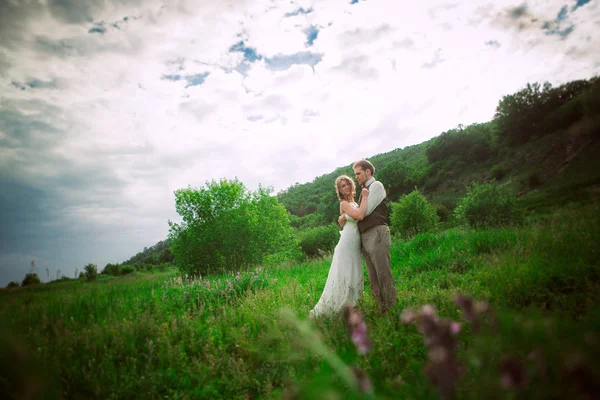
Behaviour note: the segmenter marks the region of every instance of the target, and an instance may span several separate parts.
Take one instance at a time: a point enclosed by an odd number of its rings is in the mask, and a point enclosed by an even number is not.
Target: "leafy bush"
[[[502,165],[496,164],[491,168],[490,172],[493,178],[499,181],[500,180],[506,176],[506,171]]]
[[[15,281],[12,281],[8,283],[7,288],[14,288],[19,287],[19,283]]]
[[[120,275],[120,265],[118,264],[110,264],[110,263],[106,265],[102,272],[102,274],[116,276]]]
[[[125,265],[120,268],[120,275],[127,275],[132,273],[136,271],[135,267],[130,265]]]
[[[514,197],[495,182],[488,184],[483,184],[473,183],[467,190],[466,196],[460,199],[455,210],[455,215],[458,220],[471,226],[497,226],[508,225],[517,221],[518,215],[515,209],[515,201]]]
[[[24,286],[35,284],[40,284],[41,282],[40,278],[39,277],[36,273],[28,273],[23,280],[21,285]]]
[[[89,264],[84,267],[84,269],[85,275],[88,281],[92,281],[96,279],[98,274],[97,267],[95,264]]]
[[[306,254],[302,250],[297,242],[297,245],[293,246],[286,250],[271,254],[265,257],[263,261],[263,265],[268,266],[278,266],[284,264],[288,264],[296,262],[301,262],[306,258]]]
[[[225,180],[208,182],[205,187],[198,189],[189,187],[175,191],[176,210],[183,220],[179,225],[170,221],[169,241],[172,253],[182,273],[193,275],[239,270],[251,266],[261,264],[266,256],[285,250],[295,245],[293,231],[285,207],[279,203],[276,197],[270,195],[271,189],[260,188],[255,192],[249,192],[239,180]]]
[[[339,230],[339,226],[334,223],[325,226],[321,226],[307,229],[298,233],[298,238],[300,247],[305,254],[310,257],[318,256],[320,252],[328,252],[333,251],[340,237]]]
[[[391,231],[400,235],[405,238],[414,236],[419,233],[432,231],[439,219],[437,215],[435,207],[431,205],[423,195],[416,189],[409,194],[401,196],[397,203],[391,203]]]
[[[438,216],[439,221],[443,222],[447,222],[449,220],[450,214],[450,210],[443,204],[435,204],[434,207],[436,211],[436,215]]]
[[[161,272],[163,272],[167,270],[172,264],[168,262],[163,262],[157,266],[157,269]]]

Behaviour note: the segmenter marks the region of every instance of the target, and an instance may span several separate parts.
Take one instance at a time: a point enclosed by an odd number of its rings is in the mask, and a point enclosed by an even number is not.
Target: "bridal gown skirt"
[[[328,315],[339,312],[343,306],[347,301],[356,302],[363,291],[363,277],[362,258],[360,250],[360,235],[355,221],[351,218],[347,216],[347,222],[341,232],[339,241],[335,248],[333,257],[328,276],[323,292],[318,302],[310,312],[312,316]]]

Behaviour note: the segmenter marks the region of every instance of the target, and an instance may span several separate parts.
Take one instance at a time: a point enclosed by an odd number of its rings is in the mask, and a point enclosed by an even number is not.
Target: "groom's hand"
[[[346,218],[344,214],[342,214],[338,219],[338,224],[343,228],[346,222]]]

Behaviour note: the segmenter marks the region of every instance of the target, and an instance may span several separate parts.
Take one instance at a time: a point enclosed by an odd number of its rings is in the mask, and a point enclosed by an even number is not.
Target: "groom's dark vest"
[[[366,216],[363,220],[357,222],[357,226],[361,234],[371,228],[376,226],[383,225],[389,226],[389,214],[387,202],[387,197],[382,200],[382,201],[373,211],[370,215]]]

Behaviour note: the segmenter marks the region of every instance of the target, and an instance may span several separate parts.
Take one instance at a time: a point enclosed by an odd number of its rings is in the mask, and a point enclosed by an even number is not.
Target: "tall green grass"
[[[314,340],[319,340],[346,364],[358,366],[369,375],[378,398],[436,398],[436,390],[421,371],[427,357],[422,336],[414,327],[400,323],[399,315],[403,309],[426,304],[434,305],[441,316],[465,321],[451,299],[458,292],[488,301],[498,314],[498,331],[472,336],[467,323],[461,338],[460,356],[467,368],[458,389],[459,398],[512,398],[519,393],[498,389],[498,361],[507,354],[524,357],[535,348],[541,348],[552,366],[546,376],[562,380],[561,367],[572,354],[584,354],[585,363],[597,372],[597,337],[592,334],[599,325],[600,259],[597,243],[600,233],[599,206],[594,204],[582,209],[559,212],[518,227],[476,230],[456,228],[432,234],[419,234],[409,241],[394,240],[391,251],[392,268],[398,290],[398,301],[393,310],[384,315],[377,314],[365,271],[365,292],[359,306],[367,324],[374,348],[365,356],[357,355],[341,317],[336,316],[309,322],[318,336],[308,342],[297,326],[280,317],[282,308],[288,308],[304,321],[323,290],[331,259],[189,281],[177,277],[174,272],[133,275],[95,282],[77,281],[0,291],[0,319],[4,328],[0,345],[2,359],[0,389],[14,395],[33,387],[46,391],[37,398],[175,398],[274,398],[297,395],[303,398],[355,398],[361,396],[348,387],[321,355],[313,351]],[[544,383],[541,373],[532,375],[528,395],[541,399],[560,383]]]

